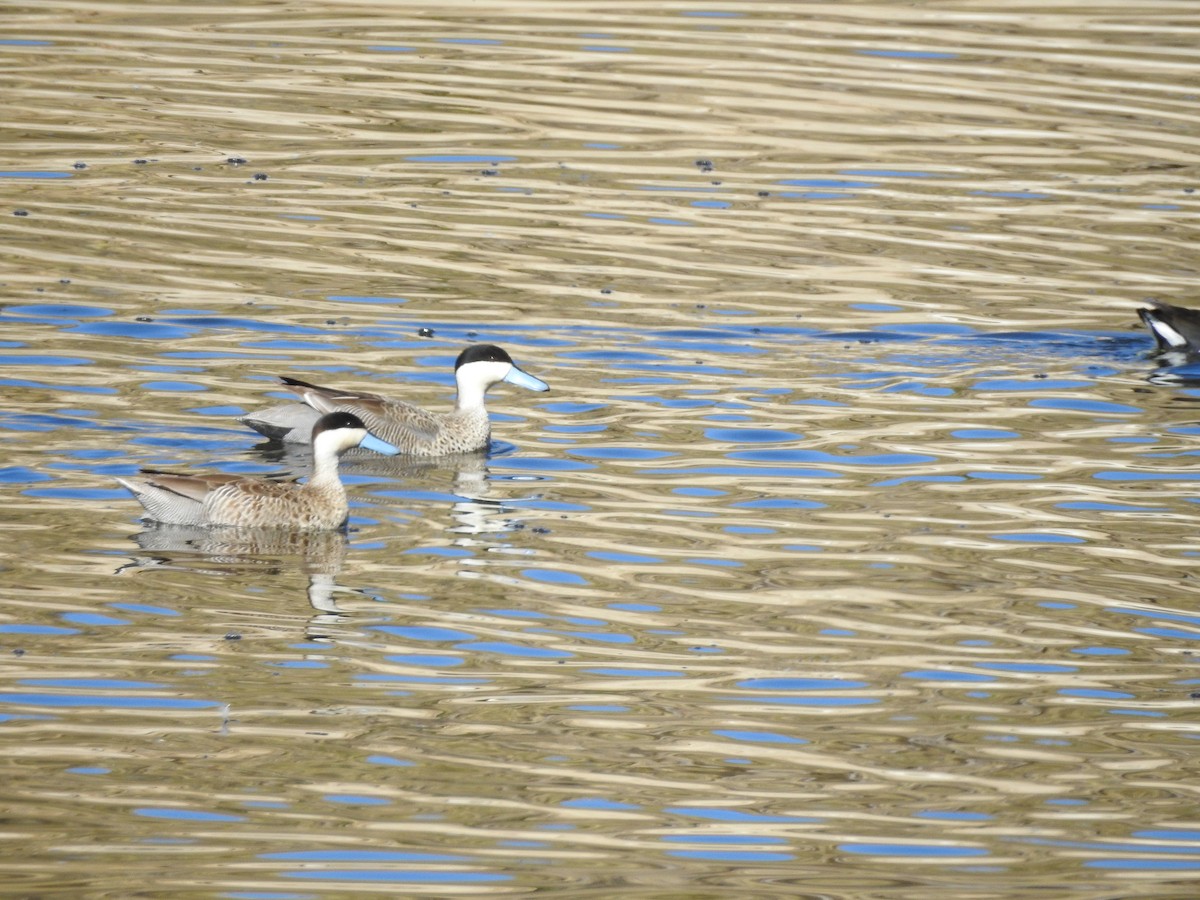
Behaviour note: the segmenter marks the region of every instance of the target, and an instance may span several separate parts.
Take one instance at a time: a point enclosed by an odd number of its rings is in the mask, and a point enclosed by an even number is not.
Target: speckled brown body
[[[362,446],[380,453],[397,454],[396,448],[381,441],[354,415],[337,412],[322,416],[311,430],[313,453],[313,473],[306,484],[215,474],[185,474],[144,470],[138,477],[116,479],[133,493],[146,510],[146,518],[165,524],[197,526],[223,526],[243,528],[284,528],[298,530],[326,530],[340,528],[347,520],[349,510],[346,492],[338,473],[338,457],[351,447]]]
[[[220,487],[208,493],[203,502],[203,514],[208,524],[241,527],[272,527],[285,524],[290,528],[305,530],[337,529],[347,521],[349,509],[345,490],[339,479],[333,482],[300,484],[243,480]]]
[[[144,472],[140,477],[117,479],[146,506],[147,518],[167,524],[245,527],[282,527],[304,530],[336,529],[343,525],[348,516],[347,496],[339,479],[314,479],[305,484],[215,475],[195,475],[159,472]]]

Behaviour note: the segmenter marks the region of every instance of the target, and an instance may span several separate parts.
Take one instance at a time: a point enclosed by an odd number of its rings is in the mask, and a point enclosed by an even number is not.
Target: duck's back
[[[394,445],[404,454],[434,456],[471,452],[485,448],[490,440],[490,423],[486,409],[455,410],[444,414],[434,413],[409,403],[366,395],[325,398],[321,410],[350,412],[359,417],[371,433]]]

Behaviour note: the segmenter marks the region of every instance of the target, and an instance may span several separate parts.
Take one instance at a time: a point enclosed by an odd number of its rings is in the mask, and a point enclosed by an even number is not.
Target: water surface
[[[543,4],[139,4],[11,5],[0,29],[0,71],[8,112],[0,149],[0,373],[6,542],[0,615],[0,737],[9,766],[3,792],[6,890],[19,895],[264,897],[513,895],[660,897],[1174,897],[1191,895],[1200,867],[1196,806],[1197,390],[1157,382],[1134,311],[1146,296],[1194,304],[1199,22],[1187,3],[895,3]],[[277,397],[277,372],[449,408],[454,356],[470,341],[498,342],[553,391],[494,390],[492,452],[423,465],[356,456],[345,465],[353,500],[351,534],[276,538],[146,528],[113,476],[162,465],[252,474],[304,472],[305,458],[262,445],[235,417]]]

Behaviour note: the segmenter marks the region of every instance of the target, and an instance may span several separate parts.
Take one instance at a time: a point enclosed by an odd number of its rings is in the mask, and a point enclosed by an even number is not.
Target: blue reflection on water
[[[881,856],[910,856],[952,858],[990,855],[989,851],[984,848],[930,844],[859,843],[838,844],[839,849],[848,853]]]
[[[524,646],[508,642],[492,641],[480,641],[460,644],[461,649],[477,651],[483,653],[492,653],[505,656],[545,659],[561,659],[573,657],[572,653],[551,648]]]
[[[787,838],[762,835],[710,834],[690,833],[688,834],[666,835],[661,836],[661,840],[667,842],[709,844],[782,844],[787,843]]]
[[[635,564],[655,564],[664,562],[663,558],[643,555],[635,553],[603,551],[589,551],[586,555],[591,558],[607,562],[619,562]]]
[[[129,624],[128,620],[112,617],[98,613],[78,612],[61,613],[61,618],[65,621],[80,625],[106,627],[125,625]]]
[[[145,807],[133,809],[135,815],[153,818],[169,819],[179,821],[191,821],[208,823],[235,822],[244,822],[246,817],[235,815],[210,812],[198,810],[178,808],[165,808]]]
[[[794,432],[770,429],[760,429],[749,428],[741,429],[719,428],[711,428],[704,431],[705,436],[712,440],[725,441],[732,443],[765,443],[801,441],[804,436]]]
[[[906,50],[860,49],[853,51],[860,55],[888,58],[930,60],[958,59],[960,54],[949,52],[938,51]]]
[[[209,709],[223,705],[219,701],[195,700],[181,698],[146,696],[113,696],[109,695],[93,696],[72,694],[1,693],[0,702],[24,705],[82,708],[159,709]]]
[[[588,581],[583,577],[573,573],[550,569],[525,569],[520,571],[523,576],[535,581],[546,583],[582,586],[587,585]]]
[[[321,869],[317,870],[283,871],[278,873],[281,877],[327,881],[366,882],[391,882],[411,884],[469,884],[489,882],[511,881],[514,875],[495,873],[452,871],[432,871],[410,870]]]
[[[1070,535],[1047,533],[1012,533],[1008,534],[991,534],[992,539],[999,541],[1021,543],[1081,544],[1087,543],[1086,539]]]
[[[266,860],[306,861],[311,862],[459,862],[469,860],[467,856],[436,853],[425,853],[398,851],[380,851],[343,849],[331,850],[315,850],[272,852],[258,854],[258,858]]]
[[[151,322],[129,322],[118,321],[112,322],[84,323],[66,330],[68,333],[101,336],[126,337],[137,340],[179,340],[194,335],[195,329]]]
[[[53,480],[52,476],[23,467],[8,467],[0,469],[0,483],[20,484],[44,482]],[[17,430],[49,430],[47,429],[13,429]]]
[[[375,754],[367,757],[366,761],[372,764],[403,767],[411,767],[415,765],[413,761],[402,760],[388,755],[380,754]]]
[[[343,794],[327,794],[322,797],[325,801],[336,803],[359,806],[380,806],[389,805],[393,802],[387,798],[369,795]]]
[[[690,859],[697,859],[715,862],[732,862],[736,863],[759,862],[776,862],[789,861],[795,859],[794,854],[759,851],[695,851],[673,850],[668,852],[668,856]]]
[[[809,744],[807,740],[792,736],[784,735],[773,732],[719,729],[712,731],[715,735],[741,741],[747,741],[757,743],[792,744]]]

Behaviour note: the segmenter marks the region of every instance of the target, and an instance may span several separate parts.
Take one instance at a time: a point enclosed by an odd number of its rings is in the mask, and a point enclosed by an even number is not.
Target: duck
[[[549,391],[549,384],[519,368],[505,350],[493,344],[475,344],[464,349],[455,361],[456,400],[454,410],[443,413],[431,412],[412,404],[370,393],[336,390],[286,376],[279,376],[280,384],[299,399],[242,416],[239,420],[268,438],[289,442],[299,442],[312,422],[322,414],[337,411],[349,412],[361,418],[372,433],[398,447],[401,453],[416,456],[441,456],[479,451],[487,448],[491,438],[490,422],[485,406],[485,395],[489,388],[503,381],[537,392]]]
[[[1148,300],[1150,307],[1138,309],[1139,316],[1154,336],[1157,344],[1154,352],[1167,358],[1169,364],[1177,365],[1187,361],[1195,361],[1200,355],[1200,311],[1173,305],[1157,300]]]
[[[313,469],[307,482],[281,481],[221,474],[183,474],[143,468],[138,477],[116,478],[144,506],[146,519],[167,525],[224,526],[243,528],[284,528],[300,530],[332,530],[344,527],[350,514],[346,492],[338,473],[338,458],[348,449],[359,446],[388,456],[399,454],[398,448],[371,433],[360,418],[348,412],[335,412],[321,416],[311,429]]]

